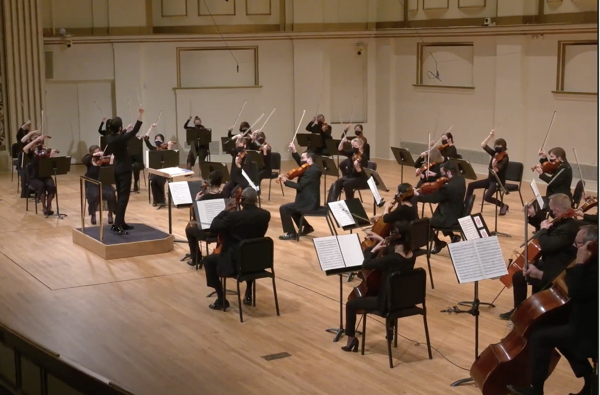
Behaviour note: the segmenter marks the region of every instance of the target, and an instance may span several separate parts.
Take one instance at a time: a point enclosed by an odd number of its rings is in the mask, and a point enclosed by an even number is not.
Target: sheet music
[[[377,187],[375,180],[373,176],[371,176],[368,180],[367,182],[370,189],[372,193],[377,205],[381,204],[383,199],[382,199]]]
[[[350,267],[361,266],[364,259],[359,237],[358,234],[347,234],[338,236],[338,243],[342,253],[343,259],[345,263],[345,267]]]
[[[213,199],[211,200],[205,200],[197,201],[196,204],[199,218],[199,222],[201,229],[209,229],[215,217],[221,212],[225,209],[226,204],[224,199]]]
[[[171,193],[173,204],[177,206],[184,204],[192,204],[193,202],[188,183],[185,180],[180,182],[173,182],[169,183],[169,189]]]
[[[499,244],[497,236],[478,239],[456,243],[452,243],[448,245],[452,260],[459,283],[466,283],[500,277],[508,273]]]
[[[342,268],[346,267],[342,253],[338,244],[338,240],[336,236],[328,236],[326,237],[314,238],[313,241],[322,270],[325,271]]]
[[[463,233],[467,241],[468,240],[479,239],[480,237],[474,222],[471,216],[467,216],[459,219],[458,220]]]
[[[531,182],[531,188],[537,201],[541,210],[542,209],[544,208],[544,202],[542,197],[537,186],[535,179],[534,178]]]
[[[250,178],[245,171],[245,170],[242,169],[242,174],[248,182],[250,187],[251,187],[257,191],[257,192],[259,191],[259,187],[254,184],[253,182]]]
[[[354,219],[347,206],[346,202],[342,200],[342,201],[329,202],[328,204],[333,215],[340,227],[350,226],[351,225],[355,225],[356,223]]]
[[[165,173],[170,175],[168,176],[174,177],[184,175],[189,175],[194,174],[192,170],[185,169],[177,167],[169,167],[171,168],[155,169]]]
[[[491,236],[493,237],[479,239],[476,243],[477,252],[481,260],[481,264],[485,278],[486,279],[498,278],[507,274],[508,274],[507,268],[503,257],[501,248],[497,236]]]

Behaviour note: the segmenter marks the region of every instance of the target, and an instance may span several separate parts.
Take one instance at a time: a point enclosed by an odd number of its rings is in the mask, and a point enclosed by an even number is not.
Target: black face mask
[[[555,157],[554,159],[548,158],[549,161],[553,163],[554,162],[556,161]]]
[[[504,148],[500,146],[496,147],[495,148],[495,152],[499,153],[504,151]]]
[[[362,134],[362,131],[358,130],[354,130],[356,131],[354,132],[356,136],[358,136]]]
[[[444,145],[448,143],[448,140],[446,139],[442,139],[441,141],[442,145]]]
[[[158,148],[159,147],[163,144],[163,142],[159,140],[155,140],[155,144]]]
[[[239,153],[243,152],[245,149],[244,147],[236,147],[236,151]]]
[[[260,144],[262,144],[260,145],[264,144],[265,140],[264,138],[258,138],[256,141]]]
[[[302,165],[307,164],[307,161],[305,160],[301,160],[300,163]]]
[[[352,152],[355,154],[359,153],[359,149],[357,148],[352,148]]]

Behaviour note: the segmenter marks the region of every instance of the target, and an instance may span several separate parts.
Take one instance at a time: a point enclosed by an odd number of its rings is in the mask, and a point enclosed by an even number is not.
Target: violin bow
[[[575,148],[573,147],[572,149],[575,157],[578,168],[579,173],[582,184],[585,188],[585,182],[584,182],[582,173],[580,165],[578,158],[578,156]]]
[[[316,118],[318,114],[323,93],[321,93],[319,101],[317,105],[317,106],[316,110],[315,115],[314,117]]]
[[[102,117],[105,118],[104,114],[101,108],[98,104],[96,100],[95,103],[97,107],[101,113]]]
[[[269,115],[264,123],[264,124],[257,130],[262,131],[263,129],[264,128],[271,117],[276,110],[276,106]]]
[[[251,125],[250,126],[248,130],[244,133],[244,135],[248,133],[250,132],[248,131],[251,131],[254,126],[264,117],[265,113],[263,112],[257,120]]]
[[[548,138],[554,122],[556,114],[556,111],[554,111],[549,127],[542,145],[540,149],[542,152],[544,148]]]
[[[526,274],[528,270],[529,265],[528,248],[527,244],[528,242],[528,213],[529,203],[526,203],[524,211],[523,209],[524,215],[524,236],[525,244],[524,242],[525,247],[523,252],[524,254],[524,268],[523,266],[524,273],[524,277],[527,282],[528,278],[528,275]]]
[[[428,133],[428,144],[429,148],[427,152],[426,168],[424,176],[425,177],[424,180],[426,181],[428,177],[427,176],[427,171],[429,168],[429,163],[431,148],[431,135],[432,134]]]
[[[301,118],[297,127],[294,135],[290,143],[290,144],[294,142],[296,138],[298,132],[301,125],[306,112],[306,110],[303,110],[303,113]],[[290,149],[288,146],[288,151],[289,153]]]
[[[127,100],[129,115],[130,119],[130,123],[132,123],[132,115],[131,111],[130,102],[131,101]]]
[[[247,104],[247,100],[245,100],[239,112],[238,113],[236,118],[232,126],[232,128],[234,128],[238,121],[240,116],[244,109],[246,104]]]

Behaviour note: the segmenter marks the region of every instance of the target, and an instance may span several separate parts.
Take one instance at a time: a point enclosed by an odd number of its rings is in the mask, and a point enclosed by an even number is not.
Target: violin
[[[221,233],[219,233],[217,239],[217,245],[214,250],[212,254],[219,254],[221,253],[224,240],[224,235]],[[243,192],[242,188],[237,188],[237,190],[233,196],[232,197],[232,198],[235,202],[237,208],[239,209],[241,202],[242,196],[242,192]]]
[[[554,174],[562,164],[562,160],[558,159],[554,160],[556,161],[546,161],[541,164],[537,164],[530,169],[534,172],[536,168],[541,168],[543,173],[550,174]]]
[[[352,161],[355,162],[357,161],[360,162],[362,161],[362,155],[360,152],[355,154],[352,157]]]
[[[446,143],[446,144],[440,145],[436,148],[441,152],[442,152],[450,146],[450,144]]]
[[[508,155],[506,151],[501,151],[503,152],[496,153],[494,156],[494,160],[495,158],[496,162],[500,162],[501,161]]]
[[[310,166],[310,165],[306,163],[304,164],[303,164],[298,168],[292,170],[288,172],[285,176],[285,177],[289,179],[293,179],[297,177],[301,177]],[[279,183],[279,179],[277,179],[276,182]]]
[[[431,182],[423,183],[420,188],[420,194],[428,194],[439,190],[440,189],[450,181],[447,177],[440,177],[435,181]]]
[[[111,157],[109,156],[93,156],[92,159],[94,163],[98,166],[105,166],[110,164]]]
[[[419,172],[422,174],[425,174],[426,171],[431,169],[431,167],[432,167],[437,164],[437,163],[433,161],[428,164],[427,163],[423,165],[419,168]]]
[[[52,152],[52,149],[42,146],[41,148],[37,149],[34,151],[34,155],[38,158],[49,158]]]

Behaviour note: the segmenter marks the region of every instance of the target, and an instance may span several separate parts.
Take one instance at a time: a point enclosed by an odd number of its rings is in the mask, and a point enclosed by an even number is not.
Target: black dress
[[[99,190],[97,185],[90,182],[86,182],[85,189],[86,198],[88,202],[88,211],[89,215],[94,215],[98,208],[99,202]],[[116,213],[116,193],[114,187],[109,184],[102,184],[102,200],[107,202],[109,213]],[[99,181],[100,171],[100,166],[95,166],[92,162],[92,154],[87,154],[82,159],[82,163],[86,166],[87,170],[84,176]]]

